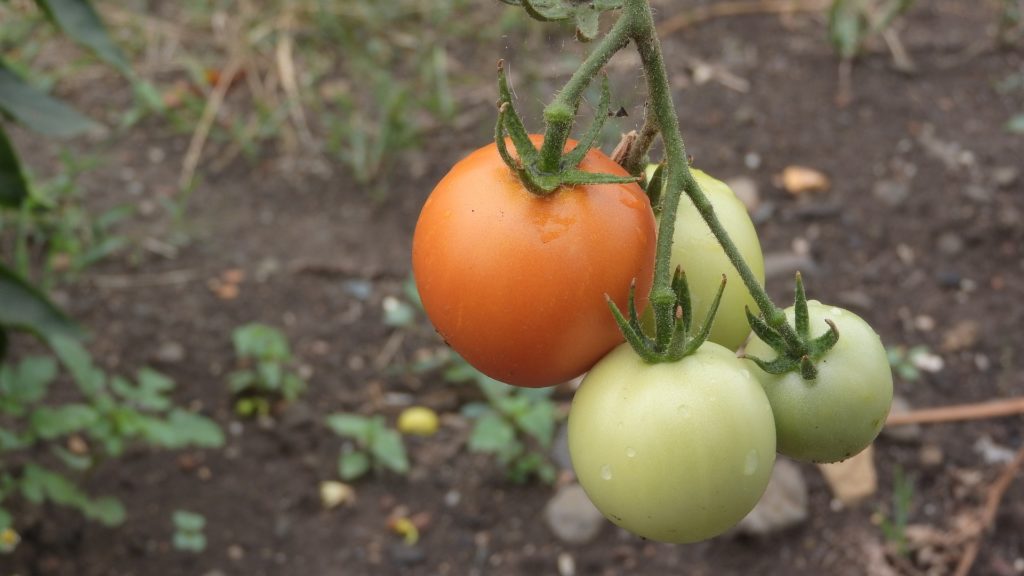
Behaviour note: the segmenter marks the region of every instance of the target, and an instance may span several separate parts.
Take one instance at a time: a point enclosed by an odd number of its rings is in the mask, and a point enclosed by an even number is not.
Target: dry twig
[[[1024,397],[1019,397],[983,403],[950,406],[937,408],[917,410],[909,412],[890,414],[886,422],[886,426],[897,426],[915,424],[950,422],[984,419],[1024,414]]]
[[[1014,478],[1024,464],[1024,445],[1018,451],[1016,457],[1002,472],[989,489],[985,504],[980,516],[980,529],[977,534],[967,545],[954,573],[954,576],[968,576],[980,551],[982,541],[986,532],[993,529],[996,516],[1002,499]]]

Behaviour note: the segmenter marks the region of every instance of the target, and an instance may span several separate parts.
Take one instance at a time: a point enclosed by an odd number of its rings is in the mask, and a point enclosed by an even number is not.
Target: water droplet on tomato
[[[745,460],[743,471],[745,475],[751,475],[755,473],[759,466],[759,455],[756,449],[751,449],[748,453]]]
[[[637,452],[634,448],[628,447],[626,450],[626,456],[629,458],[635,458],[637,453]]]
[[[742,368],[741,373],[745,379],[749,379],[751,378],[751,374],[749,370],[743,369]]]
[[[612,471],[610,465],[605,464],[601,467],[600,474],[602,479],[607,480],[612,480]]]
[[[841,316],[844,314],[844,310],[840,308],[836,307],[831,307],[830,311],[833,316]]]

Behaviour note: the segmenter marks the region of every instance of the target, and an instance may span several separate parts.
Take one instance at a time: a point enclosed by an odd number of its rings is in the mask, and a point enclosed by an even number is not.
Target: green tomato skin
[[[878,335],[868,323],[852,312],[812,300],[808,302],[811,335],[816,337],[827,331],[826,317],[835,323],[840,336],[837,344],[817,362],[818,376],[815,381],[805,381],[799,373],[772,375],[762,371],[749,361],[750,368],[762,384],[774,411],[779,453],[799,460],[822,463],[841,461],[863,450],[876,438],[884,425],[893,399],[893,379],[885,349]],[[775,359],[776,353],[755,335],[747,347],[745,353],[766,360]],[[795,314],[791,306],[785,312],[792,326]]]
[[[775,428],[770,406],[756,379],[734,353],[714,343],[705,343],[696,353],[676,363],[647,364],[625,343],[616,348],[591,369],[576,393],[569,414],[568,428],[570,456],[580,483],[596,507],[612,522],[646,539],[685,544],[714,537],[736,524],[755,506],[767,486],[775,458]]]
[[[678,207],[671,254],[671,271],[681,266],[686,275],[693,309],[693,325],[698,326],[704,321],[719,287],[723,273],[727,278],[727,285],[708,340],[733,350],[738,349],[751,333],[743,308],[757,309],[757,305],[735,268],[688,196],[683,193]],[[764,259],[760,243],[752,221],[744,205],[726,184],[695,168],[691,168],[691,172],[712,205],[719,220],[725,228],[761,286],[765,281]],[[653,333],[653,315],[648,311],[644,314],[645,328]]]

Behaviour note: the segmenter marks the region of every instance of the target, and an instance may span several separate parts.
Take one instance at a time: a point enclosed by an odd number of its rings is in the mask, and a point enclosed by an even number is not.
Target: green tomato
[[[838,461],[851,457],[871,444],[883,427],[893,398],[893,379],[885,349],[877,333],[860,317],[849,311],[812,300],[808,302],[811,335],[815,337],[827,332],[826,318],[835,323],[839,334],[838,342],[816,364],[818,376],[814,381],[805,381],[799,373],[772,375],[762,371],[749,361],[749,366],[761,382],[774,411],[779,453],[796,459],[821,463]],[[747,346],[746,353],[764,360],[773,360],[777,354],[756,335]],[[785,311],[791,325],[794,321],[794,310],[791,306]]]
[[[709,340],[736,351],[751,333],[744,311],[745,306],[756,311],[756,304],[733,265],[688,196],[683,193],[678,207],[671,254],[671,271],[681,266],[686,275],[692,303],[694,327],[705,319],[719,287],[723,273],[727,278],[727,285],[710,334]],[[726,184],[692,167],[691,172],[712,205],[717,216],[759,283],[763,286],[765,274],[763,254],[754,225],[744,205]],[[644,314],[645,329],[653,332],[653,316],[649,311]]]
[[[717,536],[738,522],[755,506],[768,484],[775,457],[775,432],[771,409],[765,394],[745,364],[730,351],[714,343],[706,343],[695,353],[675,363],[646,364],[627,343],[619,346],[592,368],[574,397],[568,420],[569,451],[578,480],[596,507],[612,522],[647,539],[676,543],[693,542]]]

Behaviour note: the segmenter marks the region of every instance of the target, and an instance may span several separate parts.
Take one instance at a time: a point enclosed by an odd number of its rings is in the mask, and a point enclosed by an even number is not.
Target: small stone
[[[921,447],[918,455],[921,465],[927,468],[932,468],[941,466],[944,460],[944,453],[940,446],[929,444]]]
[[[964,189],[964,194],[970,199],[977,202],[984,203],[990,202],[992,199],[994,194],[992,190],[987,187],[977,183],[970,183]]]
[[[744,164],[748,169],[752,170],[756,170],[761,166],[762,162],[762,158],[758,153],[754,152],[748,152],[744,157]]]
[[[174,364],[183,361],[186,357],[186,351],[183,345],[177,342],[171,341],[165,341],[160,344],[157,350],[155,357],[157,361],[167,364]]]
[[[239,561],[243,559],[245,555],[245,551],[241,546],[237,545],[230,545],[227,550],[227,554],[230,559],[234,561]]]
[[[1016,454],[1014,450],[998,444],[993,441],[992,438],[986,435],[981,437],[974,443],[973,450],[977,453],[981,454],[986,464],[1007,464],[1013,461]]]
[[[549,527],[558,539],[568,544],[585,544],[595,539],[606,522],[601,513],[591,502],[580,485],[574,483],[562,487],[548,503],[544,512],[545,519]]]
[[[745,206],[749,212],[754,212],[760,204],[760,198],[757,183],[751,178],[744,176],[739,176],[725,180],[726,183]]]
[[[909,424],[898,426],[888,426],[882,429],[882,434],[886,437],[895,440],[905,442],[913,442],[919,440],[921,436],[922,430],[920,424]],[[893,398],[891,407],[890,414],[902,414],[910,412],[913,408],[905,397],[896,394]]]
[[[286,428],[298,428],[314,424],[315,419],[313,410],[309,404],[300,399],[287,404],[281,416],[281,424]]]
[[[945,232],[937,239],[937,246],[940,252],[946,255],[953,256],[962,252],[964,247],[964,242],[958,235],[952,232]]]
[[[451,490],[446,493],[444,497],[444,501],[445,505],[449,508],[454,508],[458,506],[461,501],[462,496],[460,492],[456,490]]]
[[[993,183],[999,187],[1004,188],[1008,188],[1017,182],[1020,176],[1020,171],[1017,167],[1011,166],[1005,166],[993,169],[991,174]]]
[[[858,503],[872,495],[877,491],[877,474],[873,458],[873,446],[868,446],[865,450],[844,461],[835,463],[818,465],[835,497],[844,505],[848,506]]]
[[[567,426],[563,424],[559,428],[557,432],[551,448],[551,455],[553,460],[561,469],[571,471],[573,470],[568,443],[568,430]]]
[[[335,481],[325,481],[320,483],[319,488],[319,493],[322,504],[324,508],[329,510],[345,504],[350,505],[355,502],[355,490],[349,485]]]
[[[923,332],[931,332],[936,326],[936,322],[933,317],[926,315],[919,315],[914,318],[914,328]]]
[[[558,571],[560,576],[575,576],[576,572],[576,566],[574,558],[572,555],[566,552],[563,552],[558,555],[557,561]]]
[[[742,534],[757,536],[767,536],[803,522],[808,516],[808,490],[800,469],[791,461],[779,459],[775,463],[767,489],[756,506],[737,526],[737,531]]]
[[[162,163],[166,157],[166,152],[162,148],[156,147],[150,147],[147,153],[148,158],[151,163],[156,164]]]
[[[904,204],[909,197],[910,193],[910,188],[908,183],[899,181],[889,180],[882,180],[875,183],[873,190],[874,196],[890,207],[896,207]]]

